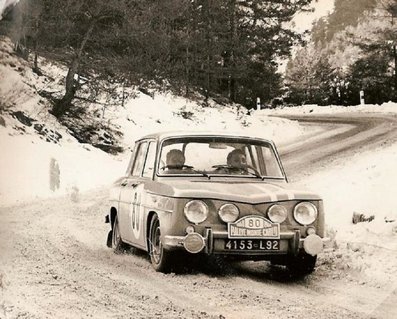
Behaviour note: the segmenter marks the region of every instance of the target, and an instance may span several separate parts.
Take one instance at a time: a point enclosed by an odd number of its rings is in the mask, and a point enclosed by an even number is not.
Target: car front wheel
[[[111,246],[116,254],[117,253],[123,252],[122,251],[124,247],[124,243],[122,241],[119,230],[119,224],[117,215],[116,215],[112,231],[111,230],[112,236]]]
[[[160,222],[158,216],[154,215],[152,219],[150,224],[149,239],[149,250],[151,262],[155,270],[161,272],[170,272],[172,264],[171,258],[172,260],[172,252],[165,250],[162,244],[161,239]]]
[[[298,255],[288,260],[287,267],[290,271],[292,273],[298,275],[307,275],[313,272],[316,264],[317,256],[313,256],[308,254],[304,252],[300,252]]]

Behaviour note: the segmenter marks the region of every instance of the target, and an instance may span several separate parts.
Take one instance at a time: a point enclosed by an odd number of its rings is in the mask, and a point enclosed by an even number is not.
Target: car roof
[[[243,138],[248,139],[259,140],[268,142],[272,143],[271,140],[260,137],[254,136],[250,136],[245,134],[221,131],[220,132],[216,131],[166,131],[160,132],[150,134],[142,137],[136,141],[147,139],[152,139],[161,140],[174,137],[199,137],[204,136],[202,137],[209,136],[226,137]]]

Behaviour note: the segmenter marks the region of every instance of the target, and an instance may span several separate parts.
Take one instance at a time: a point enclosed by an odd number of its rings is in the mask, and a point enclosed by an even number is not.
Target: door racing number
[[[133,200],[130,206],[130,215],[131,227],[135,238],[138,239],[140,238],[141,223],[141,219],[143,212],[143,208],[141,204],[141,201],[142,197],[141,192],[140,192],[136,190],[135,191],[133,195]]]

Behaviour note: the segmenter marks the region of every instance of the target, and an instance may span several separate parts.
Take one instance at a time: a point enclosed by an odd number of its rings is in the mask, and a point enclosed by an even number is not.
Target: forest
[[[225,101],[237,102],[246,106],[255,106],[256,96],[266,101],[279,96],[282,78],[277,72],[277,59],[288,57],[292,46],[300,42],[302,37],[287,25],[297,11],[307,10],[310,0],[289,0],[267,1],[239,0],[52,0],[21,0],[5,14],[0,27],[1,33],[9,35],[22,54],[31,55],[36,62],[35,69],[39,70],[37,55],[63,62],[69,70],[65,80],[65,93],[54,105],[53,114],[60,118],[67,112],[78,94],[79,87],[75,80],[77,74],[90,80],[91,86],[96,86],[99,80],[116,81],[124,86],[137,85],[144,87],[156,86],[160,89],[171,90],[180,95],[201,94],[206,100],[210,97]]]
[[[285,85],[287,89],[285,96],[290,103],[297,104],[303,104],[308,103],[322,105],[334,104],[339,105],[355,105],[360,104],[360,90],[363,94],[365,103],[376,104],[390,101],[397,102],[397,78],[396,74],[397,56],[396,52],[397,38],[397,0],[335,0],[335,8],[333,12],[317,21],[313,26],[310,39],[305,46],[298,49],[293,59],[290,59],[286,70]]]
[[[53,104],[52,113],[59,118],[72,111],[76,100],[81,98],[82,78],[90,97],[89,102],[95,102],[95,96],[101,93],[112,94],[103,83],[112,83],[123,87],[137,86],[144,90],[152,89],[169,91],[191,98],[198,94],[203,97],[203,107],[210,97],[220,103],[238,103],[248,108],[255,108],[256,98],[260,98],[265,107],[275,105],[274,101],[285,105],[308,104],[326,105],[330,104],[349,105],[360,104],[359,93],[364,92],[366,103],[377,103],[397,100],[396,47],[397,0],[335,0],[335,10],[314,23],[312,30],[304,35],[294,31],[292,21],[296,13],[310,10],[311,0],[285,0],[269,1],[247,0],[21,0],[14,6],[8,7],[0,21],[0,34],[11,37],[17,53],[33,62],[33,70],[40,75],[40,57],[59,62],[67,67],[64,92],[52,98]],[[288,60],[285,74],[279,71],[279,62]]]

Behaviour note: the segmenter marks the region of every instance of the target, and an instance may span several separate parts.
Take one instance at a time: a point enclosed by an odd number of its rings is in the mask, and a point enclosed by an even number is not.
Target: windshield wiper
[[[195,173],[200,174],[205,177],[206,177],[210,180],[212,176],[204,172],[195,170],[196,169],[191,168],[191,170]]]
[[[254,176],[261,179],[262,180],[264,180],[265,177],[259,174],[256,169],[248,165],[241,167],[237,166],[225,165],[214,165],[213,168],[220,169],[226,169],[232,171],[244,171],[244,173],[246,173],[252,176]],[[248,170],[252,170],[252,172],[250,171]]]
[[[246,172],[252,176],[254,176],[261,179],[263,181],[265,177],[266,176],[261,176],[261,175],[255,172],[250,172],[248,171]]]

